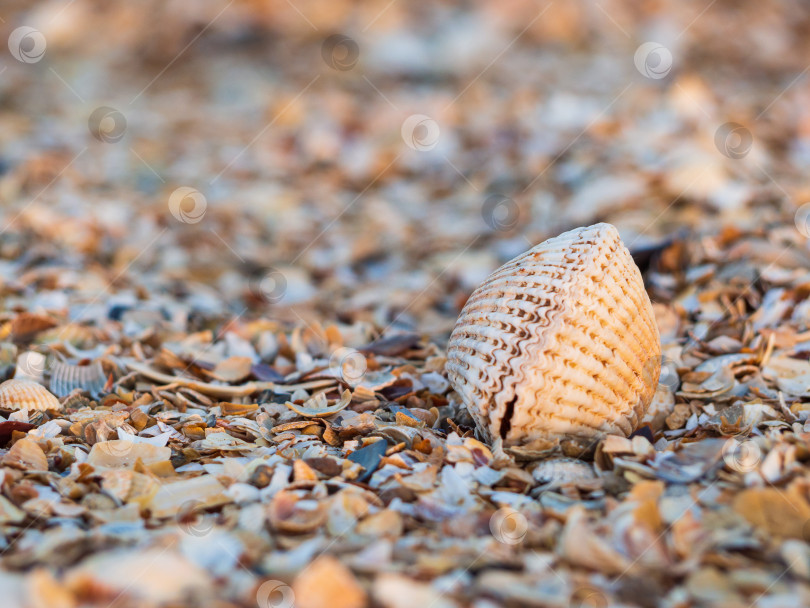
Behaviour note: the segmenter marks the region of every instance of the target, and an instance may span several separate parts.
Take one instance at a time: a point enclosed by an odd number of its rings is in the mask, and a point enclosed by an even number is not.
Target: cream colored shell
[[[0,409],[7,410],[19,410],[23,409],[36,410],[59,410],[64,409],[59,400],[43,386],[35,382],[22,379],[11,379],[0,384]]]
[[[573,440],[580,446],[607,434],[628,435],[637,427],[656,389],[660,367],[660,340],[651,305],[638,269],[614,226],[604,223],[575,229],[540,244],[497,269],[469,298],[452,332],[448,347],[447,375],[484,435],[491,441],[501,440],[504,447]]]

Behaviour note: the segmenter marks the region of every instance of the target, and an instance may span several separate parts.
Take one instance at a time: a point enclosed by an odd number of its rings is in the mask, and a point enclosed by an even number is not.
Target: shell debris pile
[[[579,598],[583,593],[607,601],[642,589],[674,607],[681,597],[702,598],[721,585],[733,600],[749,601],[758,591],[716,563],[723,556],[772,587],[774,593],[801,597],[810,574],[806,472],[810,439],[810,364],[804,355],[810,336],[806,300],[804,254],[797,240],[759,286],[746,282],[747,267],[765,268],[772,257],[763,230],[665,242],[646,272],[661,344],[661,373],[648,407],[637,412],[627,399],[628,428],[593,428],[594,451],[587,459],[566,457],[558,444],[501,452],[480,431],[463,393],[447,381],[448,351],[427,337],[398,330],[381,335],[365,323],[277,323],[266,318],[211,320],[210,329],[179,331],[168,324],[142,328],[126,338],[124,323],[113,318],[98,319],[94,366],[109,378],[101,387],[95,374],[76,375],[74,390],[58,398],[47,387],[61,378],[60,365],[47,364],[40,381],[9,379],[0,388],[0,458],[4,489],[0,502],[6,548],[0,560],[0,590],[35,581],[19,593],[84,601],[89,585],[108,601],[120,592],[133,604],[172,605],[183,598],[216,595],[246,604],[275,586],[314,605],[339,592],[356,606],[426,601],[462,607],[480,596],[516,605],[526,598]],[[45,329],[3,348],[16,356],[74,348]],[[442,576],[465,576],[470,584],[446,590]],[[131,586],[131,570],[148,573],[143,585]],[[57,310],[51,311],[59,329],[72,323]],[[701,282],[689,284],[685,275],[700,271]]]
[[[556,608],[773,608],[810,606],[810,91],[805,70],[810,52],[810,13],[802,2],[497,2],[357,0],[268,2],[123,2],[8,2],[0,13],[0,576],[0,605],[24,608],[322,608],[483,608],[525,606]]]

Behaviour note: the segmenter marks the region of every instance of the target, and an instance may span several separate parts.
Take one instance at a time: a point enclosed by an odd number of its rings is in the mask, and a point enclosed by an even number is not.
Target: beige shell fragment
[[[587,484],[595,480],[597,476],[590,464],[578,459],[559,457],[545,460],[538,463],[532,471],[533,478],[542,485],[544,489],[551,489],[563,486],[567,484]]]
[[[87,463],[97,468],[102,469],[132,468],[139,459],[145,465],[167,461],[171,458],[171,448],[164,446],[159,446],[144,442],[135,442],[117,439],[99,442],[94,444],[87,459]]]
[[[336,558],[330,555],[321,555],[299,573],[293,582],[292,587],[295,603],[298,608],[319,608],[323,606],[329,606],[333,608],[362,608],[367,605],[367,598],[366,593],[349,568]]]
[[[213,475],[205,475],[164,483],[154,495],[144,502],[139,501],[142,507],[148,508],[153,516],[159,518],[175,516],[182,510],[194,509],[201,510],[229,503],[233,501],[225,492],[226,488]]]
[[[43,386],[33,381],[21,379],[11,379],[0,384],[0,409],[7,410],[19,410],[23,409],[36,410],[62,410],[63,406],[56,397]]]
[[[595,532],[589,523],[583,507],[579,505],[573,507],[568,511],[566,523],[557,546],[557,552],[563,559],[572,564],[596,570],[608,574],[620,574],[626,572],[633,564],[606,540]]]
[[[153,498],[160,488],[159,482],[148,475],[136,472],[129,469],[110,469],[104,471],[100,474],[102,490],[107,494],[117,499],[123,503],[134,502],[141,504],[146,504]]]
[[[7,454],[3,458],[1,463],[5,466],[12,466],[26,470],[47,471],[49,467],[46,455],[38,443],[32,439],[26,437],[19,440],[11,447]]]
[[[119,549],[97,553],[85,559],[65,573],[64,584],[69,591],[79,593],[91,588],[104,597],[124,597],[132,599],[131,605],[152,606],[187,601],[191,593],[201,598],[210,596],[213,579],[202,569],[184,556],[165,547],[155,548]],[[136,584],[137,580],[148,581],[148,584]]]
[[[11,524],[18,524],[25,520],[27,514],[22,510],[20,509],[4,496],[0,495],[0,524],[4,525]]]
[[[350,404],[352,399],[350,391],[346,390],[342,394],[341,398],[330,405],[326,397],[326,391],[317,394],[301,405],[290,402],[286,402],[286,406],[297,413],[302,416],[319,418],[331,416],[343,410]]]
[[[501,439],[504,446],[518,446],[540,441],[560,440],[582,445],[607,434],[629,435],[638,425],[656,389],[660,368],[660,341],[653,310],[638,269],[614,226],[603,223],[569,231],[538,245],[495,271],[469,298],[449,339],[447,369],[449,378],[481,430],[491,440]]]
[[[327,517],[326,504],[312,501],[303,501],[293,492],[286,490],[282,490],[275,495],[267,507],[266,511],[268,520],[272,529],[283,534],[305,534],[312,533],[323,525]]]

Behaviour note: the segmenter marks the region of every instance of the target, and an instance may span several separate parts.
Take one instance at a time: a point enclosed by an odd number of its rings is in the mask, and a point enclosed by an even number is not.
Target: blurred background
[[[445,336],[469,292],[498,265],[542,240],[572,227],[605,220],[617,225],[630,249],[651,247],[680,230],[712,231],[793,224],[795,212],[810,196],[805,176],[810,160],[810,89],[808,83],[810,6],[799,2],[669,1],[471,1],[219,0],[6,2],[0,9],[0,38],[9,42],[0,55],[0,280],[23,301],[32,288],[68,291],[75,318],[95,316],[111,297],[166,298],[213,316],[271,314],[290,320],[360,322]]]

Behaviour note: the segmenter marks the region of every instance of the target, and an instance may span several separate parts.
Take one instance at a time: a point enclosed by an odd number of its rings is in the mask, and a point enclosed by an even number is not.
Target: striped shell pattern
[[[43,386],[35,382],[22,379],[11,379],[0,384],[0,409],[7,410],[19,410],[24,409],[44,411],[49,410],[62,410],[62,403]]]
[[[526,445],[536,441],[592,440],[608,434],[628,435],[636,428],[654,394],[660,369],[660,340],[651,305],[638,269],[614,226],[604,223],[575,229],[543,242],[499,268],[472,294],[463,309],[449,340],[447,369],[450,380],[485,437],[491,441],[500,440],[504,446]]]

